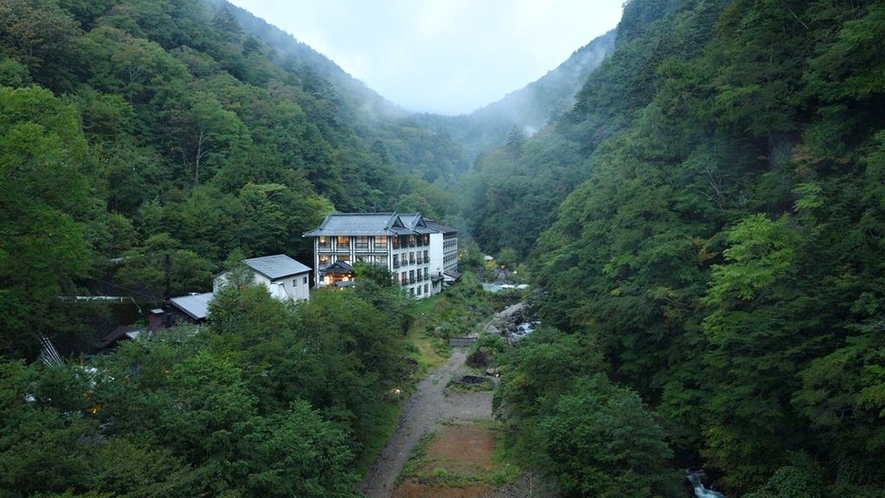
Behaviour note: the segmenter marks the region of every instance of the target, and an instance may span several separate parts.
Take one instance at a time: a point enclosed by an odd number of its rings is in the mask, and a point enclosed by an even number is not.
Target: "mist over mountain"
[[[350,291],[320,293],[295,311],[273,301],[264,290],[234,289],[218,298],[211,322],[198,333],[130,344],[97,359],[95,372],[78,364],[59,369],[38,360],[45,336],[67,355],[96,352],[99,336],[120,324],[114,304],[78,304],[73,296],[107,296],[139,311],[160,306],[171,296],[210,289],[214,276],[250,256],[284,253],[309,262],[313,250],[301,235],[333,211],[415,211],[456,226],[482,273],[480,249],[518,268],[510,277],[532,283],[528,306],[542,325],[515,346],[499,336],[482,338],[501,375],[495,398],[504,427],[501,444],[526,468],[557,483],[564,496],[679,496],[688,469],[704,468],[728,497],[882,498],[885,487],[885,258],[885,60],[882,56],[885,3],[875,1],[629,0],[617,30],[589,43],[547,76],[469,115],[452,117],[404,113],[328,59],[274,27],[224,2],[196,0],[0,0],[0,411],[0,493],[11,496],[353,496],[361,462],[385,435],[394,390],[415,366],[404,340],[410,303],[384,275]],[[455,297],[467,308],[484,299],[480,285],[456,287]],[[460,314],[451,328],[420,323],[426,331],[464,330]]]
[[[297,39],[297,33],[290,34],[245,10],[224,0],[211,0],[215,5],[222,6],[230,12],[243,31],[267,44],[272,50],[267,56],[277,64],[291,64],[308,67],[322,77],[332,80],[341,90],[341,97],[347,100],[352,107],[366,113],[369,119],[400,117],[407,113],[352,76],[330,59]]]
[[[415,116],[426,127],[445,129],[464,149],[467,159],[472,162],[481,152],[489,152],[503,143],[514,128],[529,136],[535,133],[557,116],[569,110],[574,104],[574,96],[585,83],[586,79],[614,49],[616,32],[612,30],[578,49],[565,61],[538,80],[508,94],[500,100],[489,104],[467,115],[453,116],[442,116],[424,113]]]

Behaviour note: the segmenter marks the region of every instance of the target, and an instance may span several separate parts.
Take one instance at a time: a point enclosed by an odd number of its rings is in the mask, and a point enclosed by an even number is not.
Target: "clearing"
[[[360,487],[367,498],[499,498],[515,496],[551,496],[534,487],[532,474],[523,474],[517,479],[516,469],[493,459],[498,432],[492,413],[492,391],[467,388],[447,388],[452,380],[477,373],[465,365],[466,348],[454,348],[448,360],[418,384],[404,407],[400,421],[389,442],[367,473]],[[515,306],[495,315],[498,320],[520,307]]]

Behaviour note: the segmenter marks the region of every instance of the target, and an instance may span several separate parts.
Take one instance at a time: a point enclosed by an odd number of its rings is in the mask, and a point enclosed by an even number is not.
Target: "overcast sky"
[[[620,18],[623,0],[228,0],[287,32],[332,60],[346,71],[389,100],[407,110],[451,115],[471,112],[533,82],[566,60],[573,52],[616,26]]]

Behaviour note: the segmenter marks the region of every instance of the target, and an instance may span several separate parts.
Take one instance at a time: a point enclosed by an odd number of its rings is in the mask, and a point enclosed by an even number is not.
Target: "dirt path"
[[[404,408],[400,422],[389,442],[367,474],[360,487],[368,498],[389,498],[393,493],[396,480],[409,456],[411,450],[423,436],[435,432],[443,422],[458,422],[469,423],[492,418],[491,402],[492,392],[466,393],[453,393],[446,396],[443,391],[451,379],[463,369],[467,351],[463,348],[455,348],[448,360],[435,371],[420,382]]]
[[[422,437],[439,430],[444,423],[468,423],[492,420],[492,391],[444,393],[445,388],[453,378],[469,372],[465,364],[467,348],[455,348],[447,361],[418,384],[403,410],[399,424],[387,445],[368,472],[360,486],[367,498],[390,498],[394,491],[396,482],[412,450]],[[522,308],[525,304],[519,303],[495,314],[484,327],[490,330],[502,320]],[[512,496],[508,493],[500,496]]]

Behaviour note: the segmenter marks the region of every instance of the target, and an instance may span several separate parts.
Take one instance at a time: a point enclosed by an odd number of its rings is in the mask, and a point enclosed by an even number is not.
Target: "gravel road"
[[[396,480],[409,456],[411,450],[423,436],[435,432],[443,422],[473,422],[492,418],[491,402],[492,392],[466,393],[452,393],[447,396],[442,392],[453,377],[464,374],[458,370],[465,370],[466,348],[455,348],[446,362],[420,382],[404,408],[400,422],[387,445],[367,474],[360,487],[367,498],[389,498],[393,492]]]
[[[452,379],[468,373],[468,368],[464,364],[468,348],[455,348],[446,362],[420,382],[404,407],[399,424],[387,445],[366,475],[360,487],[367,498],[388,498],[392,495],[396,481],[404,466],[412,449],[424,435],[436,432],[442,423],[468,423],[492,419],[492,391],[474,392],[455,392],[445,395],[443,391]],[[523,307],[522,302],[497,313],[489,325],[496,323]]]

